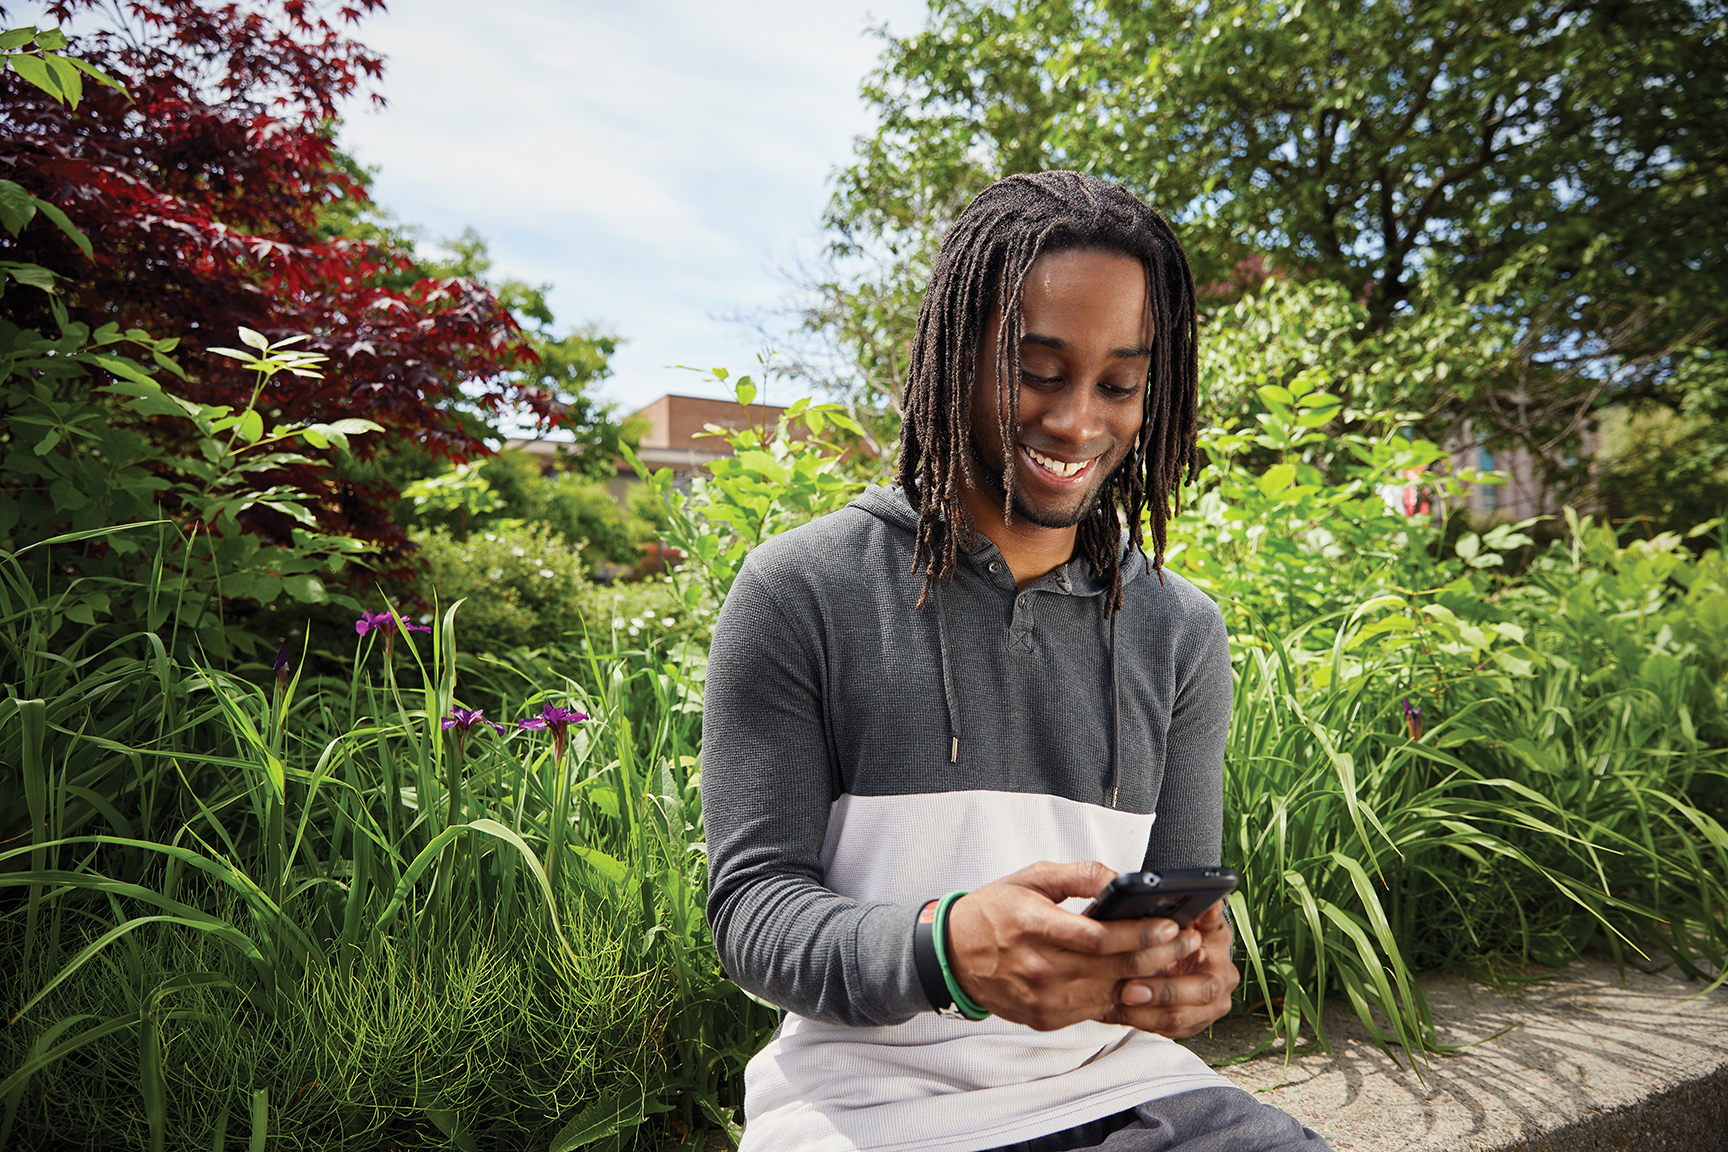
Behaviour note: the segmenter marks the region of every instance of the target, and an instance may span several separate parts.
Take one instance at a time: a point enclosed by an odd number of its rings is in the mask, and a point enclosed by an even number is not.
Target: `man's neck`
[[[998,548],[1014,577],[1018,588],[1024,588],[1068,562],[1074,556],[1077,538],[1077,527],[1049,528],[1031,524],[1019,517],[1012,517],[1004,524],[1002,497],[968,488],[964,498],[975,529]]]

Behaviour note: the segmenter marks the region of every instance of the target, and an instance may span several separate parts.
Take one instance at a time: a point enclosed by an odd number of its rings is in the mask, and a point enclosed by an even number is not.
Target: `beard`
[[[1017,489],[1010,504],[1013,517],[1040,528],[1063,529],[1076,526],[1098,509],[1117,472],[1127,461],[1122,461],[1093,489],[1086,499],[1071,508],[1039,509],[1027,503],[1022,493]],[[1007,498],[1003,467],[998,467],[987,459],[975,433],[970,433],[967,438],[968,450],[976,472],[999,501]]]

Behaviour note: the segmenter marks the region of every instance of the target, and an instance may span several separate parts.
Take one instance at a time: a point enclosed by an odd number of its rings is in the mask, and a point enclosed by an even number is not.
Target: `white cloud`
[[[624,338],[606,394],[629,410],[668,390],[703,391],[699,377],[663,367],[680,363],[752,371],[760,346],[743,328],[722,318],[776,306],[787,290],[773,269],[817,250],[830,172],[849,161],[852,138],[872,126],[856,92],[881,47],[864,29],[886,23],[903,36],[923,24],[921,0],[757,0],[727,4],[689,0],[601,3],[594,0],[398,0],[388,12],[362,21],[355,36],[387,57],[383,112],[353,103],[341,135],[344,147],[380,170],[374,193],[380,204],[437,239],[473,226],[489,241],[496,274],[554,285],[551,302],[562,323],[602,322]],[[16,22],[41,22],[41,0],[6,5]]]
[[[922,22],[923,5],[762,3],[727,5],[669,2],[625,5],[518,0],[475,21],[475,6],[447,0],[416,0],[362,26],[362,39],[388,54],[385,112],[353,112],[343,132],[344,143],[364,162],[382,168],[374,191],[381,204],[438,237],[472,225],[489,239],[498,273],[554,285],[552,304],[563,322],[601,320],[626,338],[608,391],[628,409],[666,390],[700,390],[698,378],[662,369],[669,362],[753,368],[756,342],[739,327],[717,318],[770,306],[785,292],[772,270],[776,263],[816,248],[830,170],[848,160],[852,137],[870,127],[856,89],[880,48],[862,30],[884,13],[901,33]]]

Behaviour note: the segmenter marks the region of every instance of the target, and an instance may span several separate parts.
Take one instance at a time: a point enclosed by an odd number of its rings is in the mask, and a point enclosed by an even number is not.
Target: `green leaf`
[[[17,1087],[27,1082],[36,1072],[84,1046],[118,1032],[136,1028],[140,1017],[135,1013],[127,1013],[84,1031],[54,1048],[33,1054],[11,1073],[0,1085],[0,1097],[7,1096]],[[56,1024],[94,1019],[91,1014],[79,1014]]]
[[[150,379],[144,378],[143,382],[129,381],[104,386],[98,390],[131,398],[126,406],[142,415],[188,418],[197,411],[197,405],[166,393]]]
[[[1294,480],[1296,469],[1294,464],[1283,463],[1272,466],[1255,482],[1262,494],[1269,496],[1288,488]]]
[[[317,577],[310,574],[302,574],[287,577],[283,581],[283,589],[296,600],[305,603],[326,603],[329,599],[325,586]]]
[[[82,81],[78,70],[68,61],[57,56],[49,56],[44,60],[59,86],[66,95],[66,101],[70,107],[75,109],[81,101],[82,93]]]
[[[50,51],[57,51],[65,49],[68,45],[69,41],[64,32],[57,28],[40,30],[35,36],[35,42],[40,48]]]
[[[269,1102],[269,1087],[255,1089],[252,1095],[250,1105],[250,1129],[248,1152],[266,1152],[268,1132]]]
[[[57,511],[63,512],[81,510],[88,502],[87,497],[69,480],[62,478],[54,481],[50,487],[50,495]]]
[[[611,1136],[623,1129],[641,1124],[645,1118],[644,1109],[645,1101],[640,1093],[628,1093],[604,1098],[585,1109],[553,1137],[549,1152],[570,1152]]]
[[[370,420],[355,418],[344,418],[329,423],[313,425],[327,433],[334,432],[351,435],[385,431],[383,426]]]
[[[32,42],[36,34],[36,28],[32,26],[25,26],[0,32],[0,50],[11,50]]]
[[[87,358],[112,374],[137,384],[141,384],[159,389],[154,380],[129,359],[104,354],[90,353]]]
[[[758,391],[750,377],[742,377],[735,387],[735,394],[738,402],[741,406],[748,407],[756,398]]]
[[[573,849],[576,854],[613,884],[623,883],[629,874],[629,868],[616,858],[596,849],[578,846]],[[598,800],[605,793],[598,793],[595,798]]]
[[[243,343],[260,351],[268,352],[269,342],[267,338],[256,331],[240,325],[238,332]]]
[[[0,224],[15,236],[35,216],[38,201],[17,184],[7,180],[0,180]]]
[[[34,202],[36,208],[73,241],[87,258],[93,255],[92,245],[87,236],[71,222],[70,218],[59,207],[37,198]]]
[[[422,1110],[426,1116],[439,1128],[455,1147],[463,1152],[476,1152],[477,1146],[472,1137],[468,1135],[462,1126],[458,1115],[454,1110],[429,1107]]]
[[[1493,653],[1493,658],[1498,665],[1514,676],[1524,677],[1532,675],[1534,668],[1534,661],[1516,655],[1506,650],[1501,650]]]
[[[749,450],[738,453],[737,458],[743,467],[766,477],[776,484],[784,484],[790,477],[789,471],[768,453],[761,450]]]
[[[85,74],[103,85],[114,89],[130,98],[130,93],[121,83],[106,73],[81,59],[71,58],[69,62]]]
[[[255,443],[263,436],[263,422],[262,415],[255,409],[248,409],[241,417],[238,426],[238,435],[248,443]]]
[[[76,973],[113,941],[147,926],[160,923],[175,924],[199,930],[207,930],[207,924],[171,914],[157,914],[132,918],[109,930],[85,947],[16,1012],[15,1016],[22,1016],[51,993],[58,986]]]
[[[15,54],[8,57],[12,69],[21,77],[57,100],[63,102],[65,98],[44,60],[39,57],[28,54]]]

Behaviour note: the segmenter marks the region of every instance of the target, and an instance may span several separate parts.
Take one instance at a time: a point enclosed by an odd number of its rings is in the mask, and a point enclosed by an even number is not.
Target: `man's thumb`
[[[1098,861],[1065,863],[1040,863],[1027,871],[1035,873],[1031,878],[1036,886],[1055,903],[1074,897],[1095,898],[1106,885],[1117,875],[1108,865]]]

